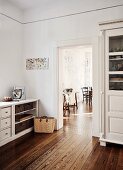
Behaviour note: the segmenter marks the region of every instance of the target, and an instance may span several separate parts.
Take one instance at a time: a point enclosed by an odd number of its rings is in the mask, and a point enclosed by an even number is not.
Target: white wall
[[[11,88],[15,85],[24,85],[24,76],[23,72],[24,70],[22,56],[22,46],[23,36],[22,38],[23,33],[23,29],[21,24],[1,14],[0,15],[0,99],[4,98],[2,97],[10,95]],[[4,12],[8,15],[14,17],[20,16],[20,11],[4,2],[4,7],[2,1],[0,1],[0,3],[2,2],[1,8],[0,9],[0,13]]]
[[[58,117],[56,108],[57,106],[57,96],[56,92],[57,88],[56,84],[57,80],[57,72],[56,74],[57,68],[57,58],[58,56],[56,48],[58,44],[63,41],[67,41],[70,46],[69,42],[73,41],[75,42],[80,39],[86,39],[90,40],[90,44],[92,44],[93,48],[93,77],[94,83],[93,81],[94,93],[94,104],[93,102],[94,107],[93,128],[93,135],[98,137],[99,133],[99,89],[98,85],[99,81],[98,74],[99,67],[98,62],[99,58],[98,53],[98,22],[123,18],[123,7],[117,7],[115,8],[102,10],[98,11],[94,11],[89,13],[85,13],[78,15],[71,16],[38,22],[33,23],[24,25],[24,30],[25,44],[24,57],[49,57],[49,70],[31,71],[25,71],[27,83],[27,85],[30,90],[30,95],[40,98],[41,102],[41,113],[45,113],[53,116]],[[40,8],[40,11],[36,9],[30,10],[25,13],[25,21],[31,21],[35,20],[49,17],[58,16],[64,13],[64,14],[69,13],[68,6],[64,1],[61,6],[57,3],[51,8],[47,7],[46,14],[42,8]],[[72,12],[77,11],[84,10],[101,7],[104,7],[108,5],[115,5],[123,1],[100,1],[96,0],[92,2],[88,1],[87,0],[87,4],[83,5],[80,0],[78,4],[79,5],[75,5],[75,1],[70,2],[70,8]]]

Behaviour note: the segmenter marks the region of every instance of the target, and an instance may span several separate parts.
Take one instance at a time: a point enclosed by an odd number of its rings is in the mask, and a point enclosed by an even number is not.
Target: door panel
[[[123,134],[123,119],[119,118],[115,118],[111,117],[110,120],[110,132],[113,133],[118,133]]]
[[[123,112],[123,96],[114,96],[110,95],[109,98],[109,112]]]

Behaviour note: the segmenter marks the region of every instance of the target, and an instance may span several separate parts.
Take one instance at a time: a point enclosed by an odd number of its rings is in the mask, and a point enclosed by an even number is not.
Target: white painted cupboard
[[[1,146],[21,136],[22,136],[27,133],[33,130],[33,118],[38,115],[38,100],[36,99],[28,99],[30,100],[25,100],[9,102],[0,102],[0,146]]]
[[[101,113],[100,116],[100,143],[101,145],[106,146],[106,142],[110,142],[114,143],[123,144],[123,21],[119,20],[114,22],[104,23],[100,24],[100,57],[100,84],[101,96],[100,109]]]

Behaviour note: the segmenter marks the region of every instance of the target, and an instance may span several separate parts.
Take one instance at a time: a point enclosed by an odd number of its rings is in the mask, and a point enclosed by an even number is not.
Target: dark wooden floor
[[[9,170],[15,170],[29,169],[33,170],[36,169],[41,170],[45,169],[50,170],[91,170],[123,170],[123,147],[119,145],[115,145],[111,144],[106,147],[102,147],[99,145],[98,138],[91,137],[91,122],[92,116],[90,112],[92,108],[86,107],[85,105],[80,107],[75,114],[71,109],[71,116],[69,117],[66,116],[64,119],[64,128],[58,131],[56,131],[52,134],[35,134],[31,133],[21,138],[17,141],[12,142],[0,148],[0,170],[8,169]]]

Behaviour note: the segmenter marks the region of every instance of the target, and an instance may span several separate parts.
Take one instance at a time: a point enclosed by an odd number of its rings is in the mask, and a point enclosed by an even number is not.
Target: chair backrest
[[[71,91],[73,91],[73,89],[71,89],[66,92],[66,89],[62,91],[64,92],[63,96],[63,101],[67,103],[69,103],[69,105],[74,105],[74,103],[76,103],[75,93]]]
[[[67,94],[63,94],[63,101],[68,102],[69,102],[69,95]]]
[[[72,88],[66,88],[68,89],[64,89],[63,92],[66,94],[71,94],[73,90]]]
[[[93,92],[92,87],[90,87],[89,94],[92,98]]]
[[[83,87],[81,88],[82,90],[83,95],[84,94],[88,93],[88,87]]]
[[[92,91],[92,87],[88,87],[89,91]]]

